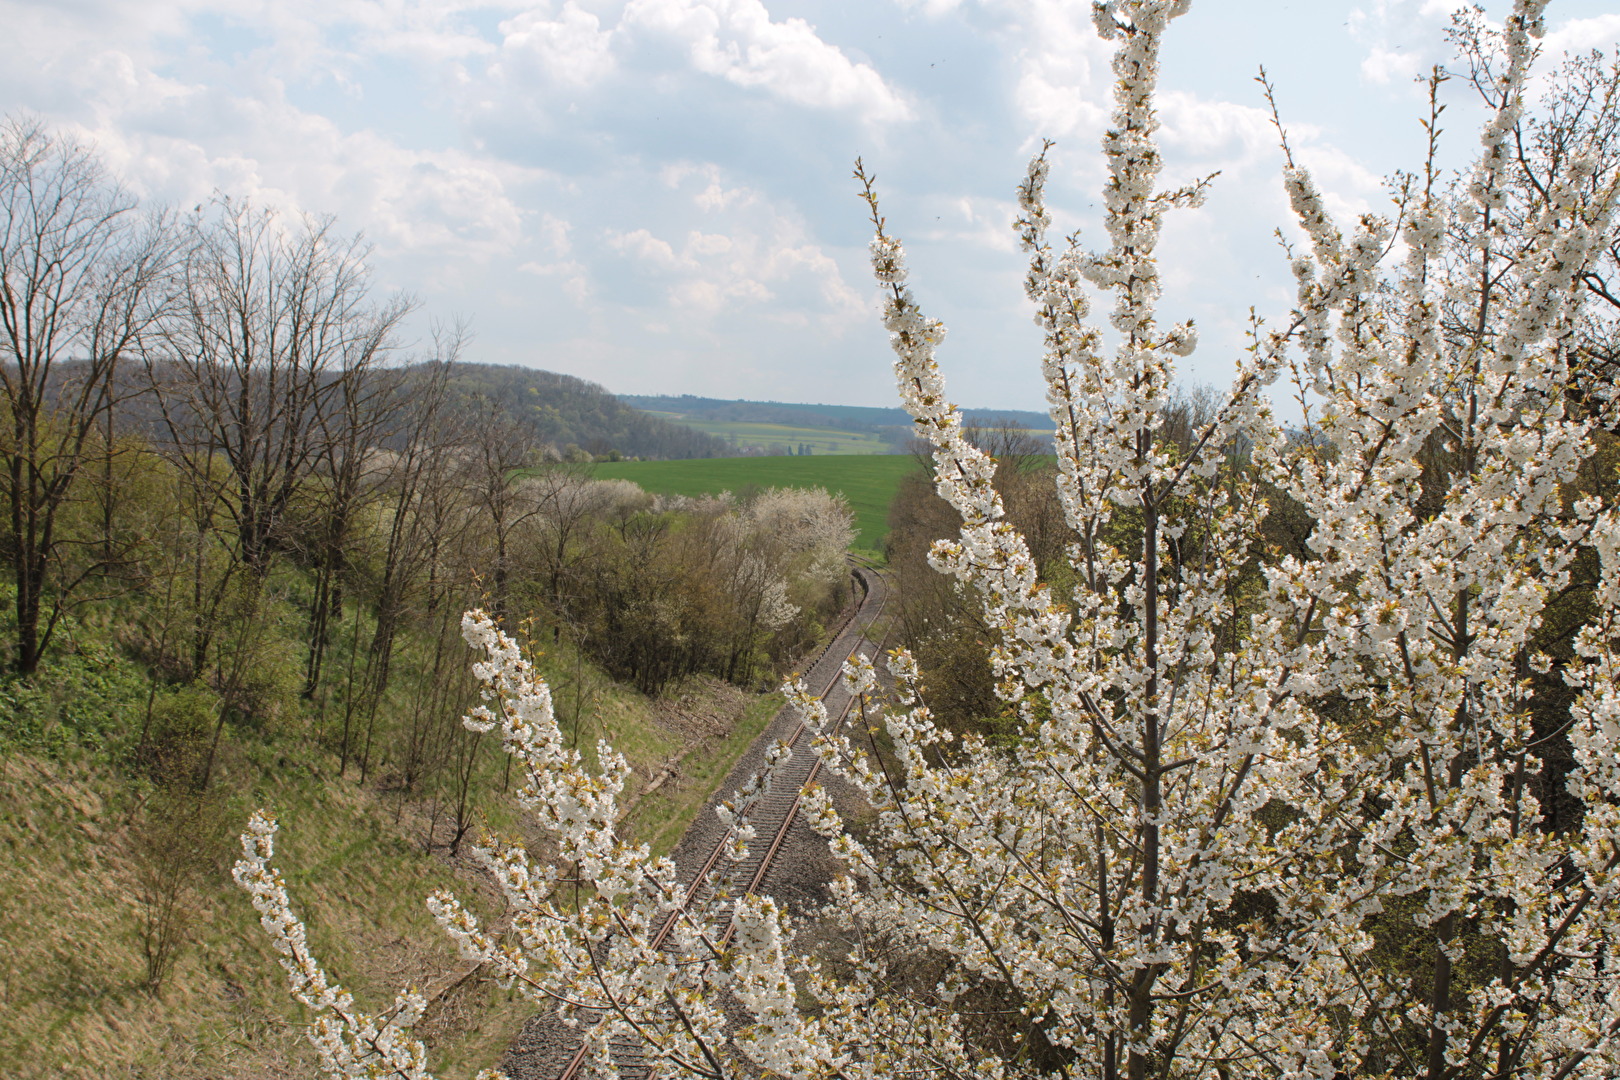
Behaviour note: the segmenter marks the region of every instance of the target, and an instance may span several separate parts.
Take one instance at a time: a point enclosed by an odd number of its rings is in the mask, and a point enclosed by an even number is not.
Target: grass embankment
[[[307,1013],[285,995],[285,978],[247,897],[228,880],[236,834],[252,808],[271,808],[282,824],[276,859],[322,964],[368,1009],[382,1009],[406,983],[434,992],[467,971],[422,903],[433,889],[449,888],[487,919],[500,914],[496,891],[466,857],[449,857],[444,795],[403,795],[397,772],[384,762],[361,784],[353,767],[340,778],[335,755],[321,745],[310,705],[296,700],[250,727],[228,726],[214,778],[218,839],[207,867],[183,901],[182,945],[161,994],[147,991],[140,927],[141,832],[154,792],[131,761],[146,711],[149,673],[119,647],[135,630],[126,613],[102,612],[99,620],[73,624],[37,678],[0,681],[0,998],[0,1075],[12,1080],[265,1078],[314,1075],[314,1053],[302,1036]],[[611,682],[566,651],[539,659],[554,688],[565,729],[578,718],[581,749],[605,736],[627,755],[636,773],[625,799],[628,833],[667,852],[778,703],[707,683],[688,686],[682,707],[702,725],[672,723],[667,707]],[[475,977],[435,1002],[419,1029],[440,1077],[466,1078],[497,1061],[533,1007]],[[502,792],[506,759],[485,735],[474,781],[479,815],[495,830],[533,842],[510,795]],[[679,758],[679,770],[648,797],[638,794]]]
[[[857,536],[851,547],[873,553],[880,551],[888,531],[887,512],[903,476],[920,467],[911,455],[814,455],[707,459],[671,461],[602,463],[595,466],[595,475],[604,479],[627,478],[652,493],[694,496],[729,491],[739,493],[751,488],[792,487],[821,487],[844,495],[854,513]]]
[[[0,764],[0,831],[8,869],[0,893],[0,934],[7,956],[0,970],[7,1015],[0,1025],[0,1073],[11,1078],[180,1078],[313,1075],[314,1055],[302,1037],[303,1013],[286,997],[284,976],[246,898],[228,883],[226,852],[186,903],[184,941],[162,994],[153,997],[144,987],[135,890],[140,872],[132,834],[142,812],[140,796],[122,788],[115,770],[86,761],[58,762],[19,753]],[[275,808],[284,826],[277,857],[322,964],[368,1008],[381,1009],[407,983],[429,988],[453,978],[461,963],[421,903],[433,889],[450,888],[487,917],[496,907],[467,866],[423,850],[411,827],[374,793],[331,778],[316,763],[260,746],[229,763],[222,780],[234,789],[225,816],[236,827],[256,804]],[[448,1076],[469,1076],[496,1059],[528,1011],[490,984],[471,981],[436,1006],[423,1028]]]
[[[716,790],[742,754],[785,703],[781,693],[774,693],[749,697],[738,720],[723,735],[716,732],[716,741],[700,753],[688,753],[680,763],[679,780],[673,784],[665,784],[635,800],[623,819],[630,830],[650,845],[655,855],[664,855],[672,851],[705,806],[704,798]]]

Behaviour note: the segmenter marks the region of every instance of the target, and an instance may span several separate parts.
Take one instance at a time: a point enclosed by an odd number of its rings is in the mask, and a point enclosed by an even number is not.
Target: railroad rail
[[[749,817],[756,829],[756,839],[734,874],[739,881],[746,877],[745,894],[759,891],[784,844],[806,791],[815,783],[821,769],[820,755],[796,754],[776,768],[772,792],[757,802]],[[853,558],[853,573],[865,591],[861,605],[845,622],[809,670],[808,678],[825,687],[821,696],[831,712],[837,696],[844,698],[832,728],[841,727],[855,701],[840,687],[840,675],[844,662],[863,650],[873,659],[880,648],[869,640],[865,632],[877,622],[887,603],[886,585],[873,567]],[[652,948],[662,948],[672,928],[690,908],[708,902],[714,895],[713,873],[729,844],[733,829],[727,828],[713,844],[686,887],[686,897],[679,909],[670,913],[652,939]],[[608,1048],[621,1080],[658,1080],[658,1065],[647,1061],[639,1044],[612,1042]],[[583,1039],[555,1080],[577,1080],[588,1052]],[[784,741],[796,748],[806,728],[800,719]],[[729,944],[736,925],[729,922],[719,944]],[[769,739],[774,723],[760,736]],[[769,844],[760,843],[769,834]]]

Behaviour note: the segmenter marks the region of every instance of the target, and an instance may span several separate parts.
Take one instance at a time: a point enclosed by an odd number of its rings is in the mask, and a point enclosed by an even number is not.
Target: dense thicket
[[[940,722],[959,732],[987,735],[1010,732],[1014,715],[998,698],[990,666],[991,632],[972,597],[930,566],[929,553],[935,543],[958,534],[962,517],[937,493],[930,470],[906,475],[890,506],[886,554],[893,583],[896,643],[912,652],[929,692],[930,707]],[[998,463],[995,484],[1004,501],[1008,521],[1028,537],[1036,564],[1044,574],[1064,576],[1063,517],[1054,484],[1056,463],[1039,440],[1019,428],[973,425],[967,436]]]

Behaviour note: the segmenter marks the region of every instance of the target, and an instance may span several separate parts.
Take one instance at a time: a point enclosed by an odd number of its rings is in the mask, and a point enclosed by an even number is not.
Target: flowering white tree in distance
[[[612,1073],[608,1044],[631,1038],[671,1071],[707,1076],[916,1077],[1541,1078],[1620,1076],[1620,623],[1620,520],[1613,502],[1579,492],[1578,471],[1594,454],[1592,419],[1566,402],[1582,272],[1611,225],[1613,184],[1593,196],[1581,154],[1535,204],[1509,206],[1512,143],[1545,4],[1517,0],[1497,44],[1498,79],[1477,165],[1449,186],[1432,164],[1400,182],[1394,220],[1367,214],[1346,233],[1330,218],[1307,171],[1290,155],[1283,179],[1307,241],[1292,259],[1298,302],[1286,322],[1256,328],[1252,346],[1215,420],[1186,453],[1156,437],[1179,358],[1195,348],[1193,326],[1160,324],[1155,247],[1166,211],[1198,203],[1203,184],[1160,192],[1154,94],[1161,36],[1188,0],[1114,0],[1094,6],[1098,32],[1116,43],[1113,124],[1105,137],[1108,250],[1049,240],[1044,150],[1020,187],[1019,233],[1031,260],[1026,286],[1042,329],[1073,587],[1048,589],[992,486],[995,463],[966,440],[933,358],[944,328],[920,312],[864,171],[877,234],[872,249],[903,400],[933,447],[938,492],[962,514],[961,536],[934,546],[934,564],[975,594],[996,637],[992,663],[1020,737],[990,743],[954,737],[933,723],[915,666],[903,652],[890,660],[898,689],[884,696],[870,665],[847,667],[860,721],[840,732],[801,683],[790,688],[826,763],[866,795],[876,823],[853,833],[819,793],[808,811],[847,871],[832,888],[853,945],[847,957],[793,956],[788,920],[771,898],[728,890],[685,912],[674,866],[619,838],[614,826],[627,764],[604,745],[592,774],[558,734],[547,691],[512,643],[478,612],[465,621],[489,704],[468,722],[496,725],[528,771],[522,798],[559,847],[556,861],[538,865],[521,847],[491,839],[485,854],[513,909],[510,931],[496,937],[446,894],[429,904],[463,949],[541,1005],[578,1021],[598,1076]],[[237,871],[286,957],[295,993],[322,1012],[314,1033],[332,1075],[427,1075],[405,1027],[420,1007],[408,994],[382,1016],[363,1015],[315,966],[270,859],[274,821],[257,816]],[[1304,509],[1311,531],[1299,551],[1267,551],[1260,537],[1268,508],[1287,497]],[[1274,423],[1264,390],[1281,381],[1297,394],[1306,422],[1291,432]],[[1550,604],[1580,587],[1583,613],[1555,643],[1545,623]],[[737,850],[769,773],[726,805]],[[1089,291],[1111,296],[1112,348],[1090,318]],[[1562,717],[1549,728],[1540,694],[1553,684],[1567,691]]]

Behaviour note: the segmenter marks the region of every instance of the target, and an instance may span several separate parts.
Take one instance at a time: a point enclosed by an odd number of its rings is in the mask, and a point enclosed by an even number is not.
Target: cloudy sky
[[[895,399],[864,256],[868,229],[848,173],[858,154],[877,175],[891,229],[908,243],[919,298],[951,328],[943,357],[957,401],[983,407],[1042,408],[1038,335],[1028,317],[1010,225],[1014,185],[1042,136],[1057,140],[1050,194],[1059,225],[1099,239],[1097,143],[1107,111],[1107,55],[1080,0],[493,0],[0,0],[8,47],[0,75],[0,112],[27,112],[93,143],[130,186],[153,201],[190,206],[217,191],[294,211],[330,214],[374,244],[375,288],[410,290],[423,304],[414,334],[426,339],[428,319],[466,318],[476,334],[468,358],[576,373],[617,391],[883,405]],[[1197,318],[1204,342],[1185,373],[1194,382],[1226,379],[1250,309],[1285,312],[1289,287],[1272,231],[1287,222],[1274,139],[1253,76],[1263,63],[1274,79],[1291,133],[1336,208],[1347,213],[1384,204],[1382,176],[1419,161],[1417,73],[1444,59],[1449,0],[1198,0],[1167,39],[1162,105],[1169,181],[1222,171],[1208,206],[1179,216],[1165,230],[1166,316]],[[1553,0],[1548,49],[1608,47],[1620,37],[1612,0]],[[1460,162],[1476,136],[1459,86],[1447,141]]]

